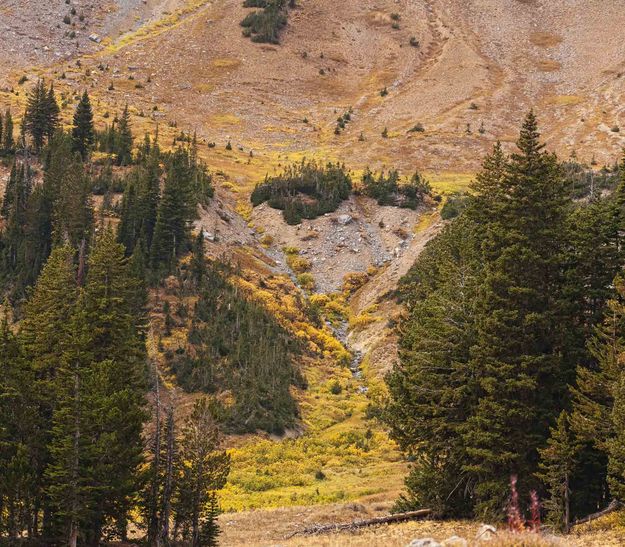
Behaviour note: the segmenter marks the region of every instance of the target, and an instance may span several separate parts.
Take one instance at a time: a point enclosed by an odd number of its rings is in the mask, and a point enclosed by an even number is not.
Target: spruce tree
[[[14,128],[12,116],[11,111],[7,109],[5,115],[4,120],[5,126],[4,124],[3,138],[1,147],[6,154],[13,153],[15,145],[14,138]]]
[[[29,539],[34,540],[37,532],[32,525],[35,515],[38,490],[37,477],[37,470],[33,463],[37,461],[37,455],[40,449],[40,423],[35,395],[32,388],[35,383],[34,371],[24,357],[22,349],[17,338],[12,334],[6,316],[0,320],[0,466],[1,471],[0,490],[0,534],[5,535],[9,544],[18,544],[20,535],[27,529]]]
[[[566,385],[572,378],[571,365],[563,362],[564,338],[568,325],[564,312],[563,277],[563,254],[566,244],[564,225],[566,190],[555,158],[542,150],[535,115],[531,111],[523,124],[517,145],[520,151],[512,155],[507,165],[501,188],[496,190],[489,210],[483,210],[485,238],[482,248],[484,267],[483,285],[477,304],[477,341],[472,350],[470,368],[480,387],[480,399],[475,412],[469,419],[463,435],[469,455],[463,469],[475,478],[476,512],[480,515],[500,516],[504,511],[507,486],[511,474],[525,477],[524,492],[535,486],[531,478],[536,470],[538,450],[548,436],[548,425],[554,422],[566,398]]]
[[[437,238],[429,244],[402,282],[402,293],[408,309],[408,316],[399,329],[400,341],[399,362],[387,379],[391,397],[384,415],[392,436],[414,461],[406,481],[407,494],[399,501],[398,508],[404,510],[427,506],[438,514],[464,516],[471,515],[471,505],[466,493],[470,483],[465,482],[462,467],[467,458],[462,433],[464,424],[476,405],[477,388],[467,365],[475,338],[474,301],[479,284],[479,264],[476,260],[477,233],[471,223],[462,218],[445,228]]]
[[[120,166],[132,164],[132,151],[133,139],[131,129],[130,116],[128,110],[128,105],[126,105],[123,111],[117,127],[116,160],[116,164]]]
[[[40,152],[46,139],[50,140],[58,127],[60,110],[55,97],[53,85],[47,90],[46,89],[44,80],[39,80],[29,94],[23,122],[23,128],[25,132],[31,136],[36,153]]]
[[[55,512],[51,504],[45,477],[51,461],[50,451],[53,416],[58,408],[60,368],[64,358],[72,327],[70,322],[77,298],[76,271],[73,262],[74,251],[67,245],[53,250],[40,275],[31,297],[25,306],[20,332],[20,339],[24,349],[24,356],[29,362],[36,380],[31,388],[37,401],[38,411],[41,420],[37,439],[38,452],[32,463],[32,468],[36,477],[37,489],[34,502],[43,511],[42,532],[44,538],[54,538],[60,532],[58,519],[54,518]]]
[[[59,125],[60,109],[57,102],[54,90],[54,86],[52,82],[45,97],[44,105],[43,105],[46,123],[45,126],[45,134],[49,143]]]
[[[202,547],[201,532],[202,524],[211,521],[205,528],[205,534],[210,531],[209,540],[216,538],[214,515],[215,510],[208,505],[215,491],[220,490],[225,485],[230,469],[230,455],[221,448],[221,437],[208,398],[202,398],[195,402],[192,413],[186,421],[181,433],[180,450],[178,461],[174,510],[177,526],[183,531],[183,537],[190,540],[192,547]]]
[[[88,94],[85,90],[76,108],[73,119],[72,138],[72,149],[80,154],[83,161],[87,159],[92,148],[95,142],[95,134],[93,120],[93,114]]]
[[[167,175],[158,209],[150,253],[150,261],[152,269],[156,272],[166,273],[171,271],[176,259],[180,254],[189,250],[191,224],[196,215],[196,206],[195,195],[191,184],[192,180],[192,172],[187,152],[179,147],[172,155],[169,161]]]
[[[596,451],[590,461],[599,470],[594,472],[593,481],[597,490],[605,490],[607,485],[613,497],[625,498],[625,478],[622,465],[622,448],[625,446],[621,431],[623,411],[623,400],[622,381],[625,376],[622,357],[625,353],[625,305],[622,301],[625,297],[625,284],[621,278],[617,278],[615,282],[616,290],[615,299],[609,300],[603,324],[597,327],[594,336],[589,342],[589,351],[592,358],[589,365],[578,367],[575,385],[572,389],[573,399],[573,412],[571,418],[571,427],[579,442]],[[590,496],[590,492],[586,491],[585,495]],[[599,496],[593,492],[595,499]]]
[[[551,428],[547,446],[539,450],[540,458],[538,478],[542,480],[547,487],[550,496],[543,504],[548,513],[548,522],[558,530],[568,533],[570,522],[570,507],[571,481],[576,465],[576,458],[577,448],[570,429],[568,413],[562,411],[555,426]]]

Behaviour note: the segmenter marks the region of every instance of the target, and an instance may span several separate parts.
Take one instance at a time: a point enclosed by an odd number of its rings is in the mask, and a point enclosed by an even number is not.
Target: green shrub
[[[417,170],[409,180],[402,181],[397,170],[391,170],[387,173],[383,170],[377,175],[368,169],[363,174],[359,191],[363,194],[375,199],[379,205],[390,205],[413,209],[416,209],[424,200],[426,195],[431,195],[431,187],[428,181],[427,182]]]
[[[245,0],[244,7],[252,7],[263,8],[259,11],[255,11],[247,14],[240,24],[244,28],[243,35],[251,38],[253,42],[279,44],[279,31],[286,26],[289,5],[286,0]]]
[[[250,198],[254,207],[266,202],[273,208],[282,210],[285,221],[292,225],[299,224],[302,219],[312,219],[326,213],[335,211],[343,200],[349,197],[352,187],[351,177],[343,165],[331,163],[324,165],[315,161],[309,162],[303,161],[286,168],[283,173],[272,177],[266,177],[264,182],[256,186]]]

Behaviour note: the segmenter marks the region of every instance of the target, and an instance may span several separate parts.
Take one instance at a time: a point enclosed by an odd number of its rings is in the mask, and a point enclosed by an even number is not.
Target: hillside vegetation
[[[48,545],[404,545],[428,535],[441,544],[542,545],[621,545],[625,496],[625,438],[624,305],[625,161],[622,151],[623,60],[619,35],[625,16],[614,0],[527,1],[389,0],[135,0],[43,2],[8,0],[1,8],[3,46],[0,50],[0,545]],[[303,528],[426,508],[432,520],[322,534]],[[609,513],[585,526],[574,521],[606,507]],[[481,522],[496,526],[495,538],[476,537]]]

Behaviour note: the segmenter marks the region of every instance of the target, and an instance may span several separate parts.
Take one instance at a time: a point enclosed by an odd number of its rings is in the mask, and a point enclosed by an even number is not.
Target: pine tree
[[[536,485],[531,483],[537,462],[537,450],[548,436],[548,424],[554,422],[567,396],[565,385],[572,380],[572,366],[563,362],[564,340],[568,325],[564,316],[563,276],[565,240],[564,231],[566,188],[554,157],[542,151],[535,115],[531,111],[523,124],[518,142],[519,153],[513,154],[507,164],[500,191],[496,190],[489,209],[483,211],[485,238],[483,245],[484,277],[480,298],[477,302],[477,344],[472,348],[471,367],[481,391],[477,410],[469,419],[463,435],[469,456],[463,470],[475,477],[476,512],[480,515],[502,515],[507,485],[510,475],[524,477],[525,494]]]
[[[206,268],[204,250],[204,236],[201,228],[195,239],[192,251],[192,254],[190,266],[191,274],[196,286],[200,286],[206,273]]]
[[[186,421],[182,431],[178,463],[174,509],[177,526],[183,531],[183,536],[187,537],[193,547],[203,546],[200,535],[201,524],[212,518],[214,523],[214,510],[207,506],[214,492],[224,487],[230,470],[230,454],[220,449],[221,441],[220,433],[212,412],[210,402],[206,397],[195,402],[192,414]],[[216,534],[210,525],[207,530],[214,540]]]
[[[625,305],[622,301],[625,297],[625,283],[618,277],[615,282],[616,290],[615,298],[609,301],[603,324],[597,327],[594,336],[589,342],[589,350],[592,360],[588,366],[578,366],[575,386],[572,388],[573,400],[573,412],[571,418],[571,427],[578,441],[595,450],[591,463],[599,461],[598,469],[594,474],[593,481],[597,490],[601,491],[607,482],[612,496],[625,497],[625,478],[621,461],[624,442],[621,431],[623,411],[623,402],[622,380],[625,375],[621,357],[625,354]],[[585,495],[590,496],[590,492],[586,491]],[[602,455],[607,456],[607,460]]]
[[[22,163],[14,162],[5,191],[0,212],[6,223],[4,230],[0,238],[2,245],[0,268],[0,274],[4,274],[5,278],[13,280],[18,276],[20,270],[24,265],[21,259],[24,245],[24,234],[26,223],[26,211],[31,192],[30,171],[29,167]]]
[[[536,475],[548,486],[549,498],[544,502],[544,506],[548,513],[548,522],[558,530],[568,533],[570,522],[570,489],[571,479],[576,467],[576,456],[577,448],[570,430],[568,413],[562,411],[555,426],[550,429],[550,437],[545,448],[539,450],[541,460],[539,464],[540,472]]]
[[[91,181],[78,157],[71,152],[71,140],[67,134],[63,133],[58,135],[59,142],[51,159],[50,177],[55,187],[53,219],[53,241],[58,244],[67,242],[77,249],[83,240],[89,243],[94,225],[93,212],[91,201]]]
[[[14,150],[15,144],[13,135],[14,131],[13,121],[11,111],[7,109],[5,114],[4,121],[5,124],[4,127],[2,144],[0,148],[7,154],[12,153]]]
[[[95,142],[95,134],[93,120],[93,114],[88,94],[85,90],[76,108],[73,120],[72,137],[73,144],[72,149],[80,154],[83,160],[87,159],[92,148]]]
[[[0,533],[6,535],[10,544],[18,544],[18,537],[26,530],[30,539],[34,539],[37,531],[32,526],[36,509],[35,504],[37,497],[37,482],[36,469],[33,465],[37,457],[40,426],[36,400],[32,388],[35,382],[34,372],[25,358],[19,342],[11,332],[6,316],[0,320],[0,466],[2,470],[0,484]]]
[[[54,90],[54,85],[51,84],[45,98],[44,105],[43,105],[46,123],[45,126],[45,135],[49,142],[52,137],[59,126],[60,109],[57,102]]]
[[[21,324],[20,336],[25,358],[29,362],[36,380],[31,388],[37,401],[38,411],[41,420],[36,443],[38,447],[37,454],[31,465],[36,478],[37,489],[34,502],[43,512],[42,531],[44,538],[54,538],[60,532],[47,491],[47,482],[44,478],[51,461],[50,448],[53,416],[58,406],[59,372],[66,350],[72,327],[70,321],[77,297],[76,280],[76,273],[73,261],[74,252],[69,246],[54,248],[41,273],[33,293],[24,310],[24,319]]]
[[[400,327],[400,362],[387,378],[391,398],[384,415],[392,436],[404,451],[413,457],[414,463],[406,480],[407,494],[399,501],[398,508],[406,511],[427,505],[439,514],[466,516],[471,514],[471,505],[466,495],[469,485],[461,468],[466,460],[466,451],[461,433],[466,420],[476,405],[477,388],[467,365],[475,338],[474,302],[479,278],[479,264],[476,260],[477,233],[471,223],[459,218],[429,244],[402,282],[402,294],[410,315]]]
[[[47,90],[46,89],[44,80],[39,80],[29,94],[23,122],[23,130],[32,137],[33,143],[36,152],[40,152],[46,139],[50,140],[58,127],[60,110],[55,97],[53,85]]]
[[[202,547],[216,547],[218,544],[218,538],[220,534],[219,524],[218,526],[217,518],[220,512],[216,492],[211,492],[208,497],[205,516],[200,524],[199,543]]]
[[[161,199],[158,208],[157,218],[150,251],[150,261],[152,269],[158,272],[170,272],[177,256],[189,250],[190,234],[191,223],[196,216],[196,206],[195,195],[191,186],[192,174],[188,154],[182,148],[178,148],[170,159],[165,183]]]
[[[0,111],[0,154],[4,153],[3,146],[4,123],[4,119],[2,114]]]
[[[133,139],[131,129],[130,117],[128,110],[128,105],[126,105],[122,113],[117,129],[116,158],[116,164],[121,166],[124,165],[128,165],[132,163],[132,151]]]

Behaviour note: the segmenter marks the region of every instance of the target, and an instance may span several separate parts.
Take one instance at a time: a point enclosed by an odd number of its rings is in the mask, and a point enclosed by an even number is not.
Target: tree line
[[[193,146],[166,153],[159,150],[157,139],[146,137],[135,153],[127,106],[118,123],[105,131],[109,139],[103,165],[91,159],[99,140],[87,92],[79,98],[69,131],[62,129],[53,86],[40,81],[30,91],[18,141],[6,141],[13,134],[11,114],[3,116],[1,141],[15,143],[4,149],[14,161],[0,207],[0,277],[5,300],[0,311],[0,541],[8,544],[99,545],[101,541],[125,540],[131,523],[154,545],[180,541],[193,546],[217,544],[217,491],[225,485],[231,460],[222,447],[217,406],[210,398],[199,398],[190,416],[179,425],[174,418],[174,409],[160,403],[161,382],[148,363],[146,348],[146,301],[149,284],[158,283],[191,247],[191,226],[197,202],[209,199],[212,194],[210,175],[197,159]],[[109,213],[121,216],[118,229],[93,207],[92,190],[103,183],[125,187],[121,210]],[[113,183],[111,163],[122,167],[121,178]],[[177,190],[188,189],[181,200]]]
[[[510,476],[518,477],[519,495],[527,506],[533,491],[543,499],[550,524],[566,531],[571,521],[625,496],[625,445],[623,373],[623,284],[625,209],[625,161],[620,167],[620,182],[606,197],[597,191],[578,201],[579,181],[541,143],[535,115],[530,113],[522,125],[516,151],[508,156],[498,143],[485,159],[462,212],[426,248],[402,282],[401,293],[408,312],[400,327],[400,361],[387,378],[390,396],[384,415],[393,437],[414,462],[406,481],[407,492],[398,502],[398,508],[429,507],[448,517],[501,518],[507,510]]]

